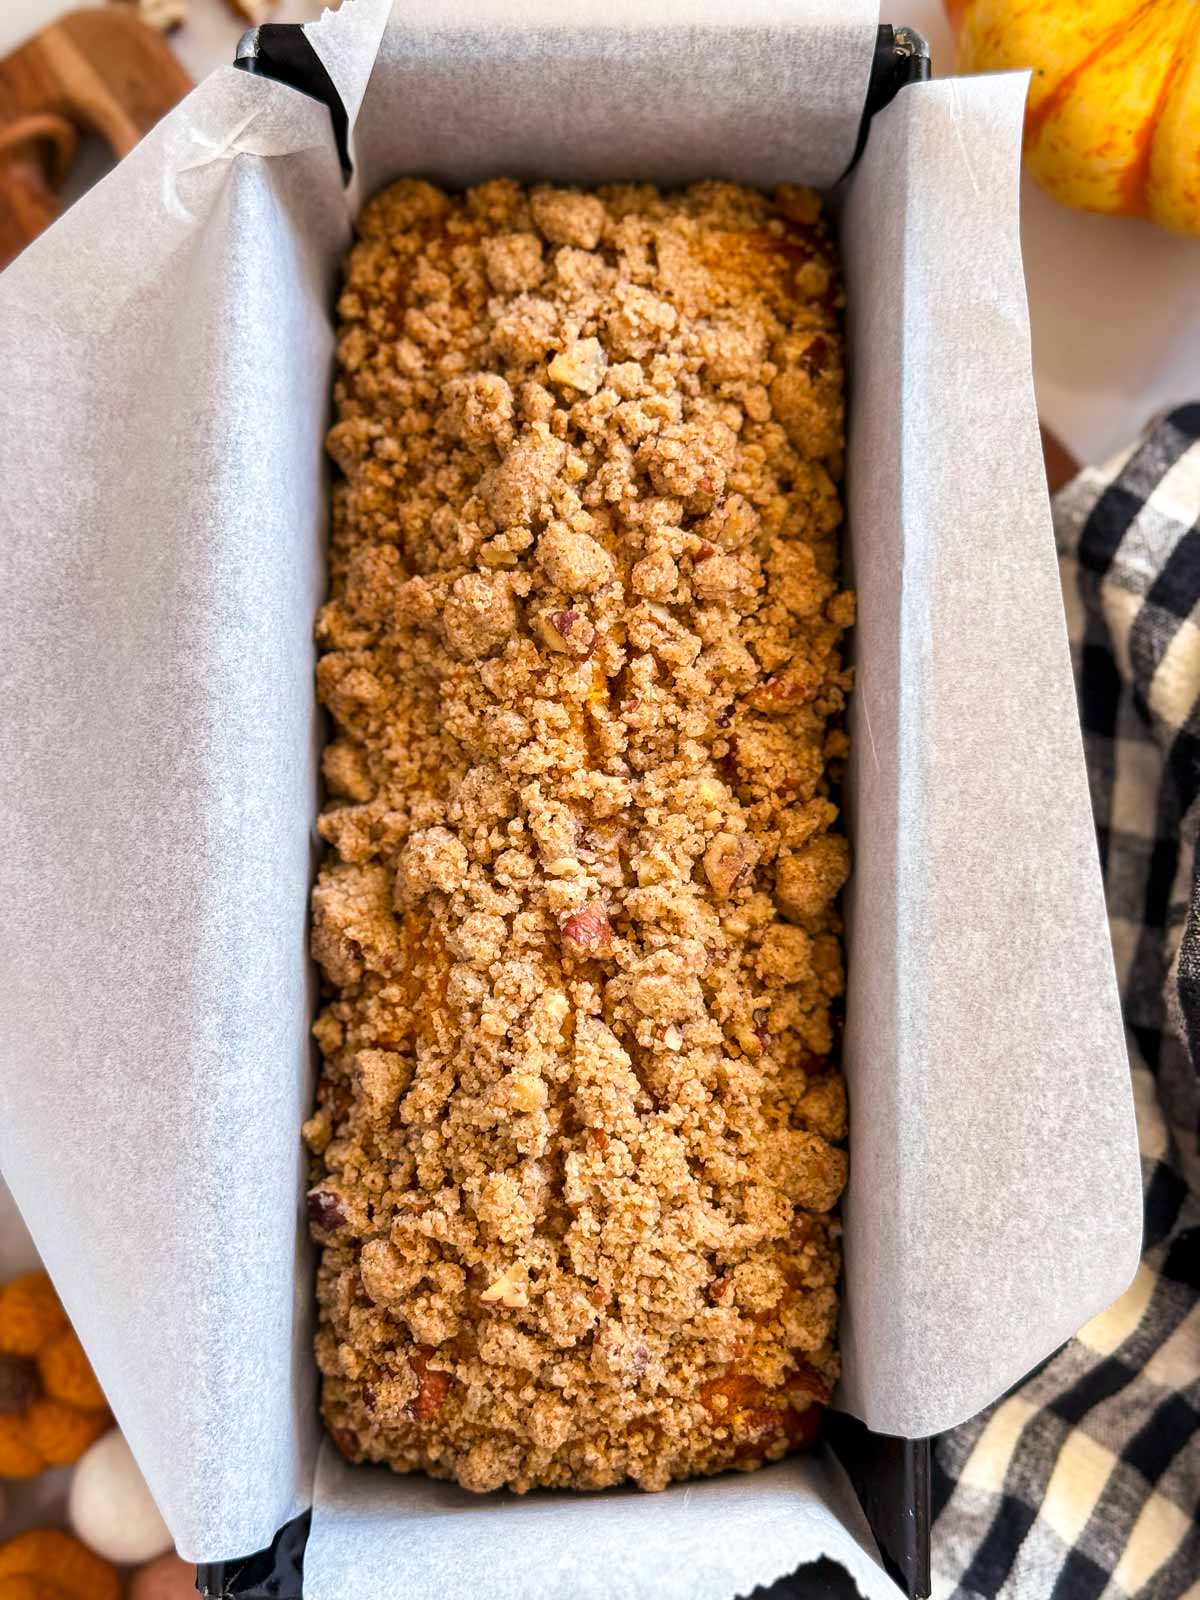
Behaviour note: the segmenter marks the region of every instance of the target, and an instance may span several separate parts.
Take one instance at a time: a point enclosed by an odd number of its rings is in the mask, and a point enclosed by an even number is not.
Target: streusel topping
[[[471,1489],[667,1481],[774,1458],[811,1437],[833,1379],[845,1095],[832,1059],[843,976],[836,898],[849,869],[834,796],[846,747],[840,720],[849,683],[838,649],[854,605],[838,585],[843,376],[838,273],[815,195],[704,183],[676,196],[628,185],[586,194],[496,180],[454,199],[419,181],[401,181],[364,210],[339,306],[330,599],[319,615],[319,692],[336,728],[323,760],[330,801],[318,827],[331,848],[313,896],[313,949],[325,980],[319,1108],[305,1128],[315,1167],[309,1214],[322,1250],[318,1347],[326,1421],[346,1455],[454,1478]]]

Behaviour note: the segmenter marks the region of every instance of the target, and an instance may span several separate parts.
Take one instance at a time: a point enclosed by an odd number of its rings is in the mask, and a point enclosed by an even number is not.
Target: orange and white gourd
[[[1144,217],[1181,232],[1200,235],[1200,4],[1195,0],[945,0],[957,41],[956,69],[963,73],[1031,68],[1024,146],[1026,167],[1048,192],[1067,205],[1098,212]]]

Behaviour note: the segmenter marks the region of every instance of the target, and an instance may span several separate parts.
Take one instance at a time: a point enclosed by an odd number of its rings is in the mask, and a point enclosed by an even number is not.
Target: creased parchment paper
[[[737,178],[751,170],[761,185],[801,179],[823,188],[839,179],[852,159],[871,63],[879,0],[654,0],[578,0],[566,11],[559,0],[442,0],[435,7],[399,3],[391,14],[358,118],[352,145],[358,194],[364,198],[397,173],[396,158],[439,183],[460,187],[499,173],[587,184],[630,178],[673,184],[707,178]],[[338,51],[338,75],[352,102],[360,81]]]
[[[666,1600],[729,1600],[825,1554],[840,1563],[869,1600],[895,1600],[901,1592],[879,1568],[875,1545],[857,1501],[835,1460],[829,1455],[793,1459],[750,1478],[732,1474],[679,1487],[651,1499],[634,1489],[595,1494],[537,1493],[520,1498],[504,1493],[482,1500],[454,1486],[422,1478],[398,1479],[382,1469],[355,1469],[330,1449],[322,1451],[313,1524],[305,1561],[306,1600],[394,1599],[397,1574],[403,1574],[404,1600],[438,1600],[498,1591],[514,1600],[546,1595],[583,1600],[645,1595]]]
[[[305,914],[317,791],[311,619],[320,595],[331,299],[351,213],[322,106],[232,69],[214,75],[0,280],[0,477],[0,813],[5,827],[0,934],[0,1162],[184,1555],[209,1561],[251,1552],[312,1498],[316,1427],[299,1129],[310,1095]],[[1131,1107],[1034,425],[1015,204],[1023,82],[986,79],[912,86],[879,118],[847,192],[842,228],[851,304],[850,555],[860,593],[847,1066],[853,1099],[844,1401],[874,1426],[917,1434],[957,1422],[1011,1383],[1124,1287],[1137,1255],[1140,1203]],[[875,20],[866,4],[659,7],[654,20],[595,0],[557,29],[540,5],[390,12],[387,0],[356,0],[309,31],[352,110],[359,190],[414,169],[446,179],[519,169],[549,175],[828,179],[852,145]],[[467,1592],[567,1600],[611,1572],[610,1595],[724,1600],[826,1548],[851,1565],[870,1594],[890,1593],[835,1474],[818,1462],[649,1495],[478,1500],[324,1461],[317,1484],[309,1595],[393,1600],[399,1560],[407,1595]],[[599,86],[576,141],[564,109],[588,82],[622,80],[663,85],[656,113],[607,120]],[[835,34],[855,57],[832,108],[808,69]],[[768,72],[752,36],[761,26],[781,55]],[[751,97],[730,68],[762,70]]]

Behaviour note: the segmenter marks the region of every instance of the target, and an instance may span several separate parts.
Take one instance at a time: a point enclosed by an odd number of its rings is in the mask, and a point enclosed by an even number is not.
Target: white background
[[[1034,340],[1035,371],[1041,416],[1081,460],[1100,460],[1126,442],[1163,405],[1200,397],[1200,239],[1177,238],[1141,221],[1087,216],[1061,208],[1025,179],[1023,199],[1023,238]],[[172,40],[193,77],[231,60],[242,25],[220,0],[190,0],[190,21]],[[931,42],[935,73],[949,71],[953,49],[939,0],[883,0],[883,19],[916,26]],[[0,13],[0,53],[4,53],[45,22],[76,5],[79,0],[5,0]],[[320,0],[282,0],[271,20],[304,21],[321,13]],[[103,168],[94,154],[86,169],[88,177]]]

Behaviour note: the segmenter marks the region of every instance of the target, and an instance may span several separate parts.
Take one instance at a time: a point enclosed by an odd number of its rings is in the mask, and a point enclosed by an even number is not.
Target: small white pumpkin
[[[93,1444],[77,1462],[71,1485],[68,1508],[69,1520],[77,1536],[95,1552],[117,1565],[134,1565],[152,1560],[172,1547],[172,1539],[121,1431],[114,1428]]]

